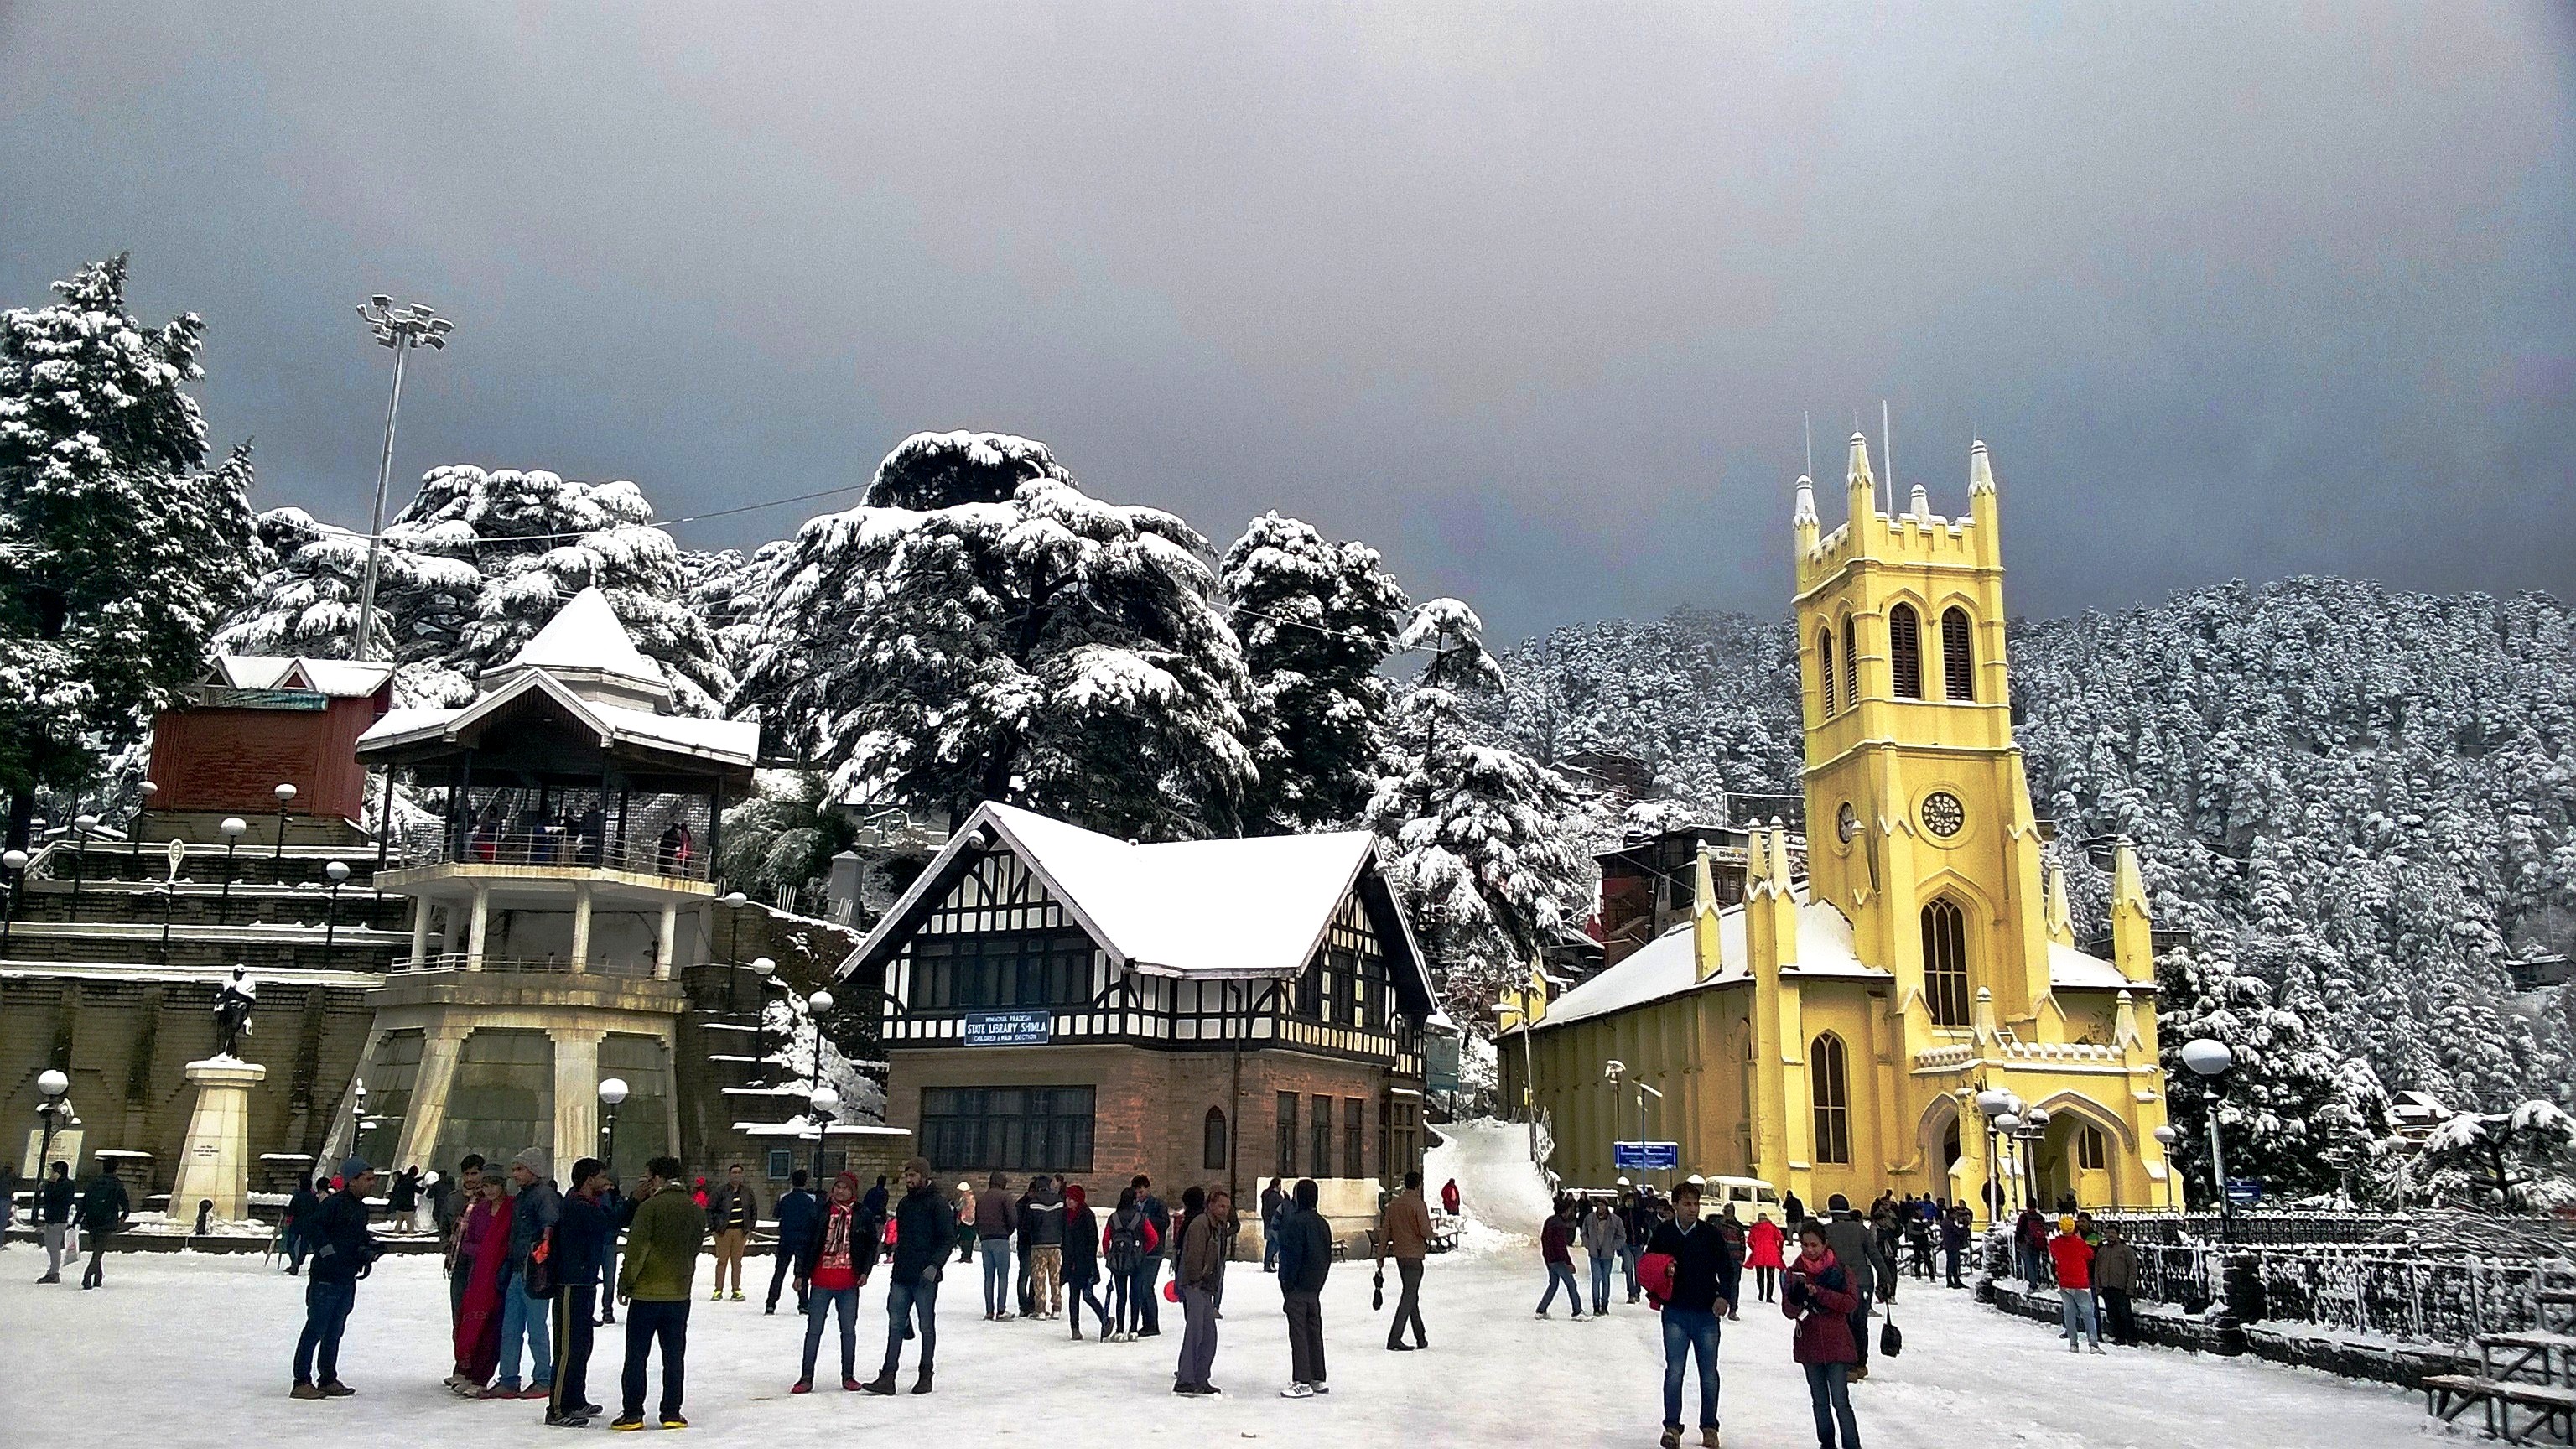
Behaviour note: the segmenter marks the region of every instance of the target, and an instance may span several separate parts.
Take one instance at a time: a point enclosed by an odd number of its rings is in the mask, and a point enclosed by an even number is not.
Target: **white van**
[[[1738,1204],[1738,1217],[1750,1222],[1758,1209],[1780,1210],[1781,1198],[1775,1187],[1764,1179],[1720,1175],[1703,1178],[1704,1209],[1714,1212],[1721,1203]]]

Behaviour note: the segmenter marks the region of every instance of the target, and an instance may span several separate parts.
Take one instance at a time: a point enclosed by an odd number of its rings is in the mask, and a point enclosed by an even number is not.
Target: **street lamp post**
[[[2152,1135],[2159,1144],[2164,1158],[2165,1176],[2170,1209],[2178,1213],[2180,1209],[2178,1175],[2175,1170],[2172,1159],[2172,1149],[2181,1134],[2169,1123],[2157,1126]]]
[[[1610,1059],[1604,1064],[1603,1075],[1609,1085],[1612,1101],[1612,1126],[1614,1141],[1614,1160],[1615,1154],[1617,1119],[1622,1113],[1623,1102],[1620,1088],[1626,1069],[1625,1063],[1617,1059]],[[1642,1140],[1642,1117],[1641,1113],[1639,1139]]]
[[[235,873],[235,855],[240,838],[247,831],[246,821],[239,817],[227,817],[220,822],[219,830],[225,838],[226,848],[224,875],[219,896],[218,926],[228,923],[229,896]]]
[[[819,989],[806,998],[810,1026],[815,1034],[811,1079],[813,1088],[810,1099],[817,1111],[817,1136],[812,1167],[813,1179],[818,1184],[822,1181],[824,1146],[832,1111],[840,1102],[838,1092],[823,1080],[824,1019],[836,1003],[828,989]]]
[[[618,1108],[629,1095],[629,1085],[622,1078],[608,1077],[599,1082],[598,1095],[604,1108],[601,1132],[601,1159],[612,1181],[615,1182],[614,1165],[615,1128]]]
[[[2013,1093],[2001,1088],[1987,1088],[1977,1093],[1973,1102],[1984,1124],[1986,1150],[1984,1164],[1986,1181],[1983,1194],[1989,1225],[2000,1218],[2004,1204],[2003,1178],[1999,1160],[1999,1136],[2001,1119],[2013,1114],[2017,1101]]]
[[[329,881],[329,899],[326,908],[326,960],[335,943],[337,904],[341,891],[352,870],[344,861],[334,859],[326,864],[325,873]]]
[[[290,783],[280,783],[272,790],[278,806],[277,830],[273,846],[272,871],[272,883],[282,885],[282,858],[287,825],[288,806],[298,795],[297,787]]]
[[[2222,1245],[2232,1241],[2232,1204],[2228,1196],[2218,1109],[2224,1092],[2219,1080],[2233,1065],[2233,1052],[2226,1044],[2211,1038],[2198,1038],[2184,1044],[2181,1053],[2186,1068],[2204,1079],[2208,1086],[2206,1112],[2213,1181],[2220,1217]]]
[[[37,1179],[40,1185],[49,1169],[51,1143],[71,1111],[67,1098],[69,1083],[67,1074],[57,1069],[49,1069],[39,1074],[37,1081],[38,1091],[44,1100],[35,1108],[41,1120],[40,1147],[36,1165]]]
[[[841,1100],[837,1090],[827,1085],[817,1085],[809,1095],[809,1107],[815,1122],[816,1137],[811,1166],[812,1179],[818,1182],[822,1180],[826,1139],[829,1127],[834,1120],[834,1112]]]
[[[361,1138],[369,1125],[366,1107],[369,1091],[362,1079],[353,1080],[352,1093],[352,1133],[349,1152],[351,1156],[364,1156],[360,1149]]]
[[[138,859],[143,821],[148,812],[152,797],[157,794],[159,786],[147,778],[139,783],[139,798],[130,818],[128,829],[129,839],[129,859]]]
[[[85,852],[87,835],[101,822],[96,814],[84,813],[76,816],[74,822],[75,868],[69,902],[67,919],[77,921],[85,873]]]
[[[732,962],[739,944],[739,925],[738,912],[747,902],[747,896],[738,890],[722,896],[720,903],[725,909],[727,944],[723,955],[727,964]],[[727,1008],[730,1013],[739,1016],[738,989],[739,973],[728,971]]]
[[[378,483],[375,493],[367,557],[361,585],[360,604],[350,658],[363,661],[368,658],[382,547],[382,539],[404,369],[408,351],[421,347],[442,350],[453,325],[425,304],[414,303],[397,308],[389,296],[378,294],[356,310],[368,323],[377,343],[394,351],[395,359]]]
[[[0,853],[0,870],[5,870],[7,878],[5,883],[6,899],[0,906],[0,955],[5,955],[9,948],[9,932],[20,896],[23,892],[24,874],[31,858],[25,850],[12,848]]]
[[[768,1060],[766,1053],[766,991],[775,974],[777,964],[770,958],[762,956],[747,964],[754,978],[755,987],[753,1056],[762,1069],[760,1076],[765,1079]]]

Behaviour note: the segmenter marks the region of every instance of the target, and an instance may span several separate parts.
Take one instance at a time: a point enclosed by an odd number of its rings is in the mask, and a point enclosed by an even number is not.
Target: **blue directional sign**
[[[968,1045],[1042,1045],[1051,1042],[1052,1013],[1044,1010],[968,1012],[963,1016],[963,1044]]]
[[[1646,1171],[1674,1171],[1679,1169],[1679,1151],[1677,1142],[1614,1142],[1614,1168],[1621,1170]]]
[[[2226,1184],[2226,1193],[2230,1203],[2238,1207],[2249,1207],[2259,1202],[2263,1193],[2263,1182],[2257,1179],[2231,1179]]]

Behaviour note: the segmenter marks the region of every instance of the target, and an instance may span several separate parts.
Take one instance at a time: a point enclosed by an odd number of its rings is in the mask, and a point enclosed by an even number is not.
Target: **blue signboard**
[[[2262,1198],[2263,1186],[2261,1180],[2233,1179],[2226,1183],[2226,1192],[2228,1199],[2233,1206],[2244,1207],[2255,1205]]]
[[[1433,1093],[1457,1093],[1460,1089],[1460,1041],[1456,1035],[1448,1032],[1432,1032],[1427,1035],[1424,1044],[1425,1091]]]
[[[963,1016],[963,1042],[967,1045],[1042,1045],[1051,1042],[1052,1013],[1044,1010],[968,1012]]]
[[[1614,1142],[1614,1168],[1621,1170],[1650,1171],[1676,1171],[1679,1167],[1678,1143],[1672,1142]]]

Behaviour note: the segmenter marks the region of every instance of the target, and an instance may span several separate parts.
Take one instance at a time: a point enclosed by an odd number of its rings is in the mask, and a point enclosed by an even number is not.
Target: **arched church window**
[[[1921,913],[1922,948],[1925,976],[1925,994],[1932,1021],[1939,1026],[1962,1027],[1970,1025],[1970,989],[1967,969],[1963,913],[1954,901],[1942,896],[1925,905]]]
[[[1899,698],[1922,699],[1923,693],[1919,615],[1910,604],[1898,603],[1889,610],[1890,651],[1894,693]]]
[[[1203,1124],[1203,1166],[1209,1170],[1222,1170],[1228,1166],[1229,1146],[1228,1121],[1222,1109],[1211,1107],[1206,1114]]]
[[[1966,610],[1955,606],[1944,611],[1941,623],[1945,693],[1948,700],[1955,702],[1972,702],[1975,698],[1975,667],[1972,625]]]
[[[1842,622],[1842,649],[1844,657],[1844,693],[1848,705],[1857,706],[1859,696],[1857,666],[1858,655],[1855,620],[1851,615],[1845,615]]]
[[[1837,683],[1835,653],[1832,634],[1830,628],[1820,631],[1817,643],[1821,687],[1822,717],[1828,720],[1834,716],[1837,706]]]
[[[1813,1102],[1816,1161],[1829,1164],[1848,1164],[1851,1160],[1850,1121],[1846,1051],[1838,1037],[1829,1033],[1816,1037],[1810,1047],[1811,1093]]]
[[[2077,1136],[2077,1158],[2079,1168],[2090,1171],[2106,1171],[2108,1158],[2106,1137],[2099,1127],[2087,1124],[2080,1127]]]

